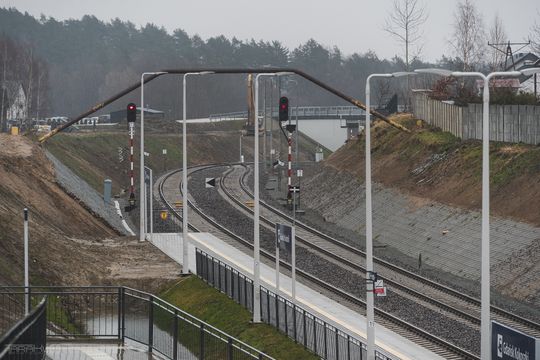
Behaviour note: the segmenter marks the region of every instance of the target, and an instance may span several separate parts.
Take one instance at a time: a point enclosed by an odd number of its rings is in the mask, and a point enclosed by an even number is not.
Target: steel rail
[[[478,326],[480,325],[480,319],[477,317],[424,294],[414,289],[408,287],[379,274],[379,278],[384,280],[388,284],[398,289],[423,301],[436,306],[445,311],[453,314]],[[350,268],[365,274],[366,269],[362,266],[317,245],[304,238],[297,233],[295,239],[300,243],[307,247],[325,255]],[[233,202],[249,212],[253,210],[232,195],[228,189],[224,186],[223,182],[226,175],[221,178],[220,184],[223,191]],[[261,215],[261,220],[268,225],[273,228],[276,223],[269,219]]]
[[[424,339],[429,341],[454,355],[458,355],[465,359],[480,359],[479,357],[455,345],[425,331],[416,326],[396,317],[391,314],[376,308],[375,313],[386,320]],[[365,307],[364,301],[344,291],[333,286],[302,270],[297,268],[297,273],[312,283],[338,295],[359,306]],[[237,235],[224,226],[220,224],[215,220],[207,215],[191,201],[188,201],[188,205],[200,216],[206,221],[224,233],[238,241],[249,249],[253,250],[253,245],[248,241]],[[275,257],[270,253],[261,248],[261,254],[266,258],[275,262]],[[175,173],[181,171],[180,169],[171,172],[161,179],[160,189],[162,189],[162,184],[171,176]],[[281,260],[279,265],[290,271],[292,267],[286,262]],[[209,165],[211,166],[204,166],[198,169],[194,169],[191,173],[201,171],[218,165]],[[161,199],[172,209],[172,205],[164,198],[164,194],[160,192]],[[174,216],[180,218],[179,214],[173,212]],[[219,165],[220,166],[228,166],[226,165]]]
[[[480,308],[480,300],[463,292],[453,289],[446,285],[439,283],[380,258],[374,256],[374,262],[387,268],[417,281],[423,284],[467,302]],[[297,226],[334,244],[357,255],[365,257],[365,252],[330,236],[296,219],[296,226]],[[540,333],[540,324],[516,314],[510,312],[494,305],[491,305],[491,312],[521,325]],[[292,223],[292,217],[277,209],[260,199],[260,204],[265,208],[282,217]],[[254,197],[245,184],[244,180],[248,173],[247,171],[240,180],[240,186],[245,193],[252,197]],[[477,319],[475,323],[479,324],[481,320]],[[398,283],[393,282],[394,286]],[[387,279],[387,282],[392,281]],[[323,248],[321,251],[325,251]]]

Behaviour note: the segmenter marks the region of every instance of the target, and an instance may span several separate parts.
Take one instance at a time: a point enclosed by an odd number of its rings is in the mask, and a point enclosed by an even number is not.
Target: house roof
[[[533,64],[537,64],[540,59],[536,54],[530,53],[520,53],[514,54],[512,58],[514,62],[510,61],[507,64],[506,71],[513,70],[515,63],[515,70],[519,70],[523,68],[535,66]]]

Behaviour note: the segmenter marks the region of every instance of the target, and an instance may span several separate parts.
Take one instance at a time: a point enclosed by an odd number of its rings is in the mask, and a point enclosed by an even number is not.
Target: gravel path
[[[105,203],[102,196],[86,182],[74,173],[50,153],[46,151],[47,158],[54,164],[57,181],[66,191],[84,204],[84,206],[101,218],[113,228],[123,235],[130,235],[122,224],[122,218],[117,214],[114,203],[110,204]],[[135,232],[137,228],[130,223],[128,217],[124,218]],[[121,210],[124,205],[119,199]]]
[[[480,335],[478,330],[446,317],[438,312],[419,305],[406,298],[391,293],[384,299],[377,299],[377,307],[392,313],[400,318],[441,337],[463,348],[475,353],[479,353]],[[253,237],[253,221],[231,205],[219,195],[216,189],[205,189],[204,182],[205,177],[219,177],[226,168],[214,168],[193,174],[190,183],[190,192],[203,211],[240,236],[251,241]],[[301,247],[297,247],[297,266],[302,269],[335,286],[364,299],[365,290],[363,277],[354,274]],[[261,248],[270,251],[274,251],[274,233],[261,226]],[[288,262],[287,256],[282,257]]]

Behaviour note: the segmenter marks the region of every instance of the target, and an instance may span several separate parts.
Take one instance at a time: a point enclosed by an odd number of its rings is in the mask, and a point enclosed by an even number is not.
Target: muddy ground
[[[30,258],[31,283],[35,285],[127,285],[151,291],[155,291],[166,282],[177,277],[181,268],[148,243],[140,243],[133,237],[121,237],[102,220],[93,216],[75,199],[66,194],[57,184],[53,167],[45,155],[42,148],[24,136],[11,136],[0,133],[0,210],[0,284],[22,285],[23,253],[23,207],[29,208]]]

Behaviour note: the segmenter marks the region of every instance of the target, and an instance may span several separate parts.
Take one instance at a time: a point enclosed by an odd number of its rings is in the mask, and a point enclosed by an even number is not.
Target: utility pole
[[[266,114],[266,81],[264,82],[263,91],[263,144],[263,168],[265,173],[267,173],[267,150],[266,152],[267,144],[267,135]],[[256,109],[257,113],[256,115],[257,121],[259,118],[258,113],[259,109]]]
[[[274,82],[274,78],[271,78],[271,83],[270,81],[271,86],[270,97],[270,165],[272,168],[272,174],[274,174],[273,159],[275,150],[273,142],[273,103],[274,105],[273,98]]]

